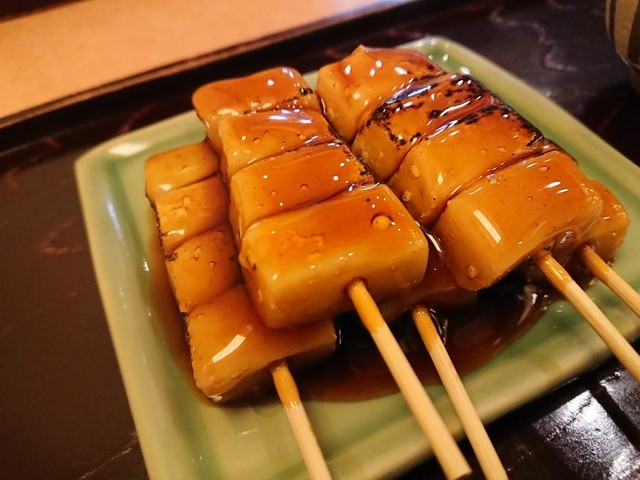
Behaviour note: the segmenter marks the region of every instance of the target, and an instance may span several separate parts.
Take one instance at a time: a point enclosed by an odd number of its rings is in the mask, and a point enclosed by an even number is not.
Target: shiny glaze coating
[[[470,308],[478,301],[478,292],[464,289],[457,284],[453,275],[439,252],[434,248],[430,248],[426,272],[423,280],[413,288],[401,292],[397,295],[379,305],[380,312],[388,323],[396,320],[411,307],[417,304],[422,304],[430,308],[442,310],[450,313]]]
[[[157,197],[171,190],[197,182],[203,179],[220,173],[220,163],[217,157],[206,142],[198,143],[181,147],[157,154],[146,160],[145,165],[145,171],[146,185],[149,189],[146,194],[150,202],[154,204]]]
[[[573,159],[559,149],[518,162],[488,175],[471,185],[451,199],[432,230],[447,263],[459,285],[470,290],[478,290],[491,286],[534,253],[547,248],[560,258],[574,249],[581,236],[602,212],[602,199],[590,186]]]
[[[234,244],[230,226],[226,224],[221,224],[198,235],[186,241],[166,255],[166,264],[170,283],[174,292],[180,311],[184,313],[191,311],[194,307],[210,300],[240,282],[241,274],[237,258],[237,251]]]
[[[300,148],[248,166],[234,175],[229,183],[230,199],[230,209],[229,216],[237,237],[241,238],[248,227],[257,220],[324,200],[342,191],[350,189],[357,185],[374,183],[372,176],[346,145],[338,142],[333,142]]]
[[[539,153],[550,146],[544,140],[541,133],[507,106],[501,105],[492,105],[459,120],[416,144],[407,154],[396,173],[389,179],[388,184],[401,198],[412,215],[425,227],[430,227],[443,211],[449,198],[486,174],[510,164],[524,157]]]
[[[209,301],[195,308],[186,318],[190,348],[196,384],[206,394],[215,401],[228,401],[257,392],[273,382],[267,367],[271,362],[286,358],[291,369],[295,370],[316,362],[334,352],[336,336],[332,320],[316,322],[293,329],[286,329],[275,331],[265,327],[252,304],[244,284],[239,284]]]
[[[405,49],[392,50],[366,47],[361,45],[354,50],[351,55],[337,62],[319,68],[316,93],[325,100],[324,104],[326,116],[344,140],[351,143],[356,133],[373,110],[395,93],[405,88],[416,80],[435,76],[443,73],[442,69],[420,53]]]
[[[314,324],[296,329],[273,331],[265,327],[252,306],[243,283],[237,250],[227,216],[228,193],[219,173],[192,183],[198,176],[195,171],[206,176],[210,171],[218,172],[218,156],[204,143],[184,146],[150,158],[145,163],[146,192],[156,192],[154,205],[169,281],[178,307],[185,317],[195,383],[206,396],[216,401],[227,401],[260,389],[272,383],[267,368],[273,361],[288,358],[292,366],[305,365],[333,352],[337,340],[332,318],[326,317]],[[172,172],[184,172],[183,165],[199,166],[188,174],[188,182],[179,176],[177,181],[171,181]],[[184,232],[175,238],[177,234],[167,236],[167,230]],[[203,159],[209,159],[213,164],[207,168]],[[205,145],[209,152],[202,152]]]
[[[289,328],[300,323],[313,322],[353,308],[345,293],[348,283],[359,278],[365,279],[374,298],[382,300],[416,284],[423,278],[428,255],[428,244],[425,236],[399,200],[387,187],[373,184],[373,178],[355,158],[349,162],[348,175],[344,176],[343,157],[332,163],[324,163],[321,156],[313,157],[302,156],[290,162],[291,156],[282,157],[289,148],[280,149],[282,145],[295,144],[301,138],[299,148],[306,146],[303,140],[312,136],[312,129],[302,133],[297,121],[289,122],[284,130],[275,126],[282,109],[268,110],[286,101],[276,98],[253,106],[256,112],[248,112],[243,115],[252,118],[261,114],[259,129],[280,154],[253,161],[225,177],[231,187],[236,176],[240,176],[231,198],[230,207],[244,278],[251,298],[265,324],[272,328]],[[215,118],[206,125],[209,138],[217,135],[221,145],[212,144],[230,162],[230,152],[241,150],[235,147],[241,141],[244,158],[253,158],[253,147],[260,151],[261,139],[239,125],[253,125],[251,119],[227,116]],[[264,74],[258,74],[229,80],[239,92],[251,97],[255,78]],[[194,105],[202,119],[206,111],[224,110],[225,95],[210,99],[215,108],[203,102],[201,97]],[[253,221],[259,206],[264,204],[264,185],[268,185],[269,195],[275,191],[276,203],[269,201],[271,213]],[[283,88],[283,92],[297,89],[297,80],[291,77],[292,86]],[[251,189],[257,187],[259,197],[251,199]],[[222,134],[225,124],[238,126]],[[249,187],[247,203],[244,198],[244,187]],[[271,178],[274,166],[280,178]],[[209,86],[209,91],[221,90],[214,84]],[[251,172],[255,169],[260,170],[261,179]],[[301,107],[302,115],[310,112]],[[325,119],[321,129],[328,128]],[[329,141],[340,142],[335,136]],[[319,165],[308,163],[311,158]],[[309,193],[317,196],[314,202]]]
[[[217,149],[221,144],[217,130],[217,126],[221,118],[230,115],[234,116],[257,111],[280,109],[290,109],[301,108],[322,111],[318,99],[302,76],[294,69],[286,67],[276,67],[243,77],[217,81],[202,86],[196,90],[192,96],[192,102],[196,112],[207,128],[209,138]]]
[[[291,327],[297,322],[314,322],[322,315],[330,315],[352,309],[351,303],[345,293],[346,286],[354,279],[363,278],[372,295],[380,300],[393,296],[404,288],[412,287],[424,277],[429,248],[426,239],[399,200],[384,184],[358,188],[304,208],[287,212],[259,221],[248,228],[243,239],[240,262],[255,305],[267,326],[274,328]]]
[[[299,148],[303,146],[327,142],[336,138],[326,120],[321,113],[311,110],[297,110],[275,110],[251,113],[245,115],[221,118],[218,127],[221,144],[221,166],[225,179],[229,179],[237,172],[257,161]]]
[[[185,241],[198,234],[223,222],[227,216],[227,209],[225,204],[220,202],[220,198],[228,198],[227,190],[220,175],[215,175],[195,183],[168,191],[163,195],[156,198],[155,209],[161,240],[164,248],[169,251],[173,250]]]
[[[603,209],[601,214],[593,224],[588,229],[583,236],[581,240],[583,244],[588,244],[593,247],[597,254],[606,262],[612,262],[615,258],[617,251],[621,247],[629,228],[630,222],[629,216],[625,208],[609,189],[601,183],[595,180],[590,180],[589,186],[599,194],[603,201]]]
[[[414,82],[411,86],[385,101],[375,110],[355,136],[352,146],[354,152],[362,157],[365,163],[372,171],[375,177],[381,181],[386,181],[395,173],[406,154],[416,143],[434,133],[448,123],[498,101],[490,92],[470,76],[454,73],[450,73],[431,79]]]

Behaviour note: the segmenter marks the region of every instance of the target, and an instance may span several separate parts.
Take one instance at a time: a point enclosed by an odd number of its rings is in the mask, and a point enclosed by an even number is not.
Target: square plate
[[[166,325],[181,325],[169,290],[159,292],[153,272],[154,258],[158,259],[153,216],[144,192],[143,162],[152,154],[204,139],[204,129],[192,111],[109,141],[88,152],[76,163],[76,173],[95,269],[107,318],[149,475],[154,480],[195,479],[306,478],[306,471],[282,407],[272,399],[236,406],[217,406],[203,400],[166,333]],[[407,45],[429,55],[446,69],[471,73],[576,158],[587,175],[604,181],[626,206],[633,223],[615,268],[636,290],[640,288],[639,252],[631,247],[640,243],[640,202],[635,192],[640,184],[640,170],[549,99],[490,62],[458,44],[440,37],[429,37]],[[464,377],[464,383],[483,421],[489,422],[603,361],[609,354],[604,344],[568,304],[558,301],[532,329],[485,366]],[[398,474],[430,455],[429,447],[399,393],[372,400],[349,403],[310,401],[305,404],[313,426],[335,478],[363,480]],[[640,333],[639,320],[600,284],[588,291],[626,338],[635,339]],[[428,386],[429,394],[456,436],[463,434],[441,386]],[[315,85],[315,73],[306,76],[311,85]]]

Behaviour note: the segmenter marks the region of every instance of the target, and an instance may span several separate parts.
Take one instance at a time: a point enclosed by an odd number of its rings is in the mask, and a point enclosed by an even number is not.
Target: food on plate
[[[351,309],[351,303],[346,292],[349,282],[362,279],[375,299],[384,300],[418,284],[423,279],[428,257],[428,243],[425,236],[397,197],[385,185],[373,183],[373,177],[337,136],[310,144],[307,140],[324,138],[330,127],[324,117],[314,110],[320,103],[298,74],[291,74],[289,87],[276,70],[215,83],[199,88],[194,95],[193,104],[207,129],[207,135],[228,166],[237,151],[245,159],[227,169],[226,180],[231,188],[230,210],[244,278],[255,307],[264,323],[271,328],[288,328]],[[304,102],[296,102],[292,111],[289,96],[295,91],[304,92]],[[278,84],[282,93],[280,97],[270,89],[272,84]],[[287,107],[286,125],[283,129],[283,105]],[[227,94],[229,90],[234,92],[233,99]]]
[[[405,87],[401,80],[384,86],[387,92],[377,91],[382,102],[354,125],[353,150],[358,153],[377,179],[387,182],[429,234],[458,285],[471,291],[489,288],[540,250],[549,250],[564,264],[574,256],[577,247],[587,242],[598,245],[607,260],[612,261],[626,231],[624,207],[605,198],[608,194],[584,176],[573,159],[470,76],[453,73],[444,73],[435,77],[416,81]],[[343,67],[361,56],[357,49],[348,58],[320,68],[317,88],[326,109],[330,112],[338,104],[350,101],[344,92],[348,83],[339,74]],[[393,64],[393,49],[379,55],[376,61]],[[607,205],[618,205],[612,214],[603,214],[602,209]],[[367,77],[363,72],[362,78],[348,78],[351,83],[364,82]],[[332,125],[341,134],[341,124],[337,122]]]
[[[385,185],[379,184],[357,188],[311,206],[286,212],[260,221],[248,228],[243,239],[240,260],[245,272],[245,279],[265,324],[273,328],[289,327],[304,322],[312,322],[326,314],[335,314],[352,309],[351,302],[345,293],[348,284],[354,279],[363,278],[370,293],[381,301],[390,298],[420,282],[424,275],[427,263],[428,248],[426,240],[402,205]]]
[[[556,258],[562,258],[575,249],[579,240],[602,211],[602,199],[588,184],[573,159],[557,149],[516,163],[485,176],[450,199],[444,211],[433,227],[432,233],[440,247],[446,262],[459,285],[471,291],[489,287],[533,254],[541,250],[550,250]]]
[[[226,400],[253,390],[269,378],[267,366],[284,357],[293,365],[326,356],[335,348],[334,316],[353,309],[345,290],[353,279],[363,279],[389,322],[396,319],[412,305],[423,302],[449,312],[475,306],[479,292],[496,285],[538,250],[548,250],[570,268],[577,263],[575,250],[586,243],[611,263],[628,229],[628,217],[621,203],[601,183],[585,178],[572,158],[471,76],[445,72],[423,55],[409,50],[357,48],[350,57],[320,69],[316,95],[296,70],[281,67],[203,86],[194,93],[193,106],[206,127],[207,140],[152,156],[145,164],[146,193],[155,211],[169,278],[188,331],[196,382],[209,397]]]
[[[197,89],[192,98],[193,104],[199,116],[207,128],[208,137],[216,150],[220,150],[221,140],[218,125],[223,117],[243,115],[247,113],[270,110],[287,109],[298,109],[322,111],[318,98],[301,75],[296,70],[286,67],[277,67],[242,77],[223,80],[206,84]]]
[[[266,161],[251,164],[231,177],[230,186],[230,218],[238,237],[242,237],[246,229],[258,220],[269,217],[278,213],[302,207],[331,197],[359,185],[371,184],[373,180],[372,176],[344,143],[335,141],[303,147],[270,158]],[[312,177],[308,178],[311,171]]]
[[[625,208],[610,190],[601,183],[595,180],[591,180],[588,185],[601,196],[603,203],[603,208],[601,214],[591,225],[580,239],[581,244],[589,244],[601,258],[606,262],[612,262],[615,258],[616,253],[622,245],[629,228],[630,222],[628,214]]]
[[[336,334],[332,318],[328,316],[314,323],[287,330],[271,330],[264,325],[250,302],[240,271],[238,254],[226,211],[228,195],[220,174],[218,158],[206,143],[200,143],[177,148],[151,157],[145,163],[146,190],[155,213],[167,270],[178,308],[183,314],[190,347],[193,371],[196,384],[205,395],[217,401],[227,401],[248,394],[264,387],[270,381],[269,366],[274,361],[286,358],[294,369],[330,355],[335,350]],[[181,235],[170,235],[171,230],[183,231]],[[212,182],[217,182],[217,188],[209,188]]]
[[[245,167],[257,161],[305,146],[324,143],[335,140],[335,135],[321,113],[313,110],[289,109],[279,109],[277,110],[259,111],[241,115],[227,115],[220,118],[217,129],[220,142],[220,152],[223,174],[228,179]]]

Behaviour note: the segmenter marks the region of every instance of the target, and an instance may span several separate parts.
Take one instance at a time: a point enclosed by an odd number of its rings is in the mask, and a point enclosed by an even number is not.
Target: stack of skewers
[[[205,141],[157,155],[145,162],[146,193],[154,208],[169,278],[188,333],[196,385],[215,401],[233,400],[273,383],[284,405],[312,478],[331,477],[304,410],[291,373],[330,355],[336,346],[335,315],[355,309],[387,364],[448,478],[463,478],[470,470],[379,310],[391,321],[400,311],[409,309],[487,478],[507,477],[430,317],[425,286],[437,280],[428,273],[429,256],[438,255],[447,271],[447,285],[437,292],[452,292],[452,301],[494,285],[512,271],[535,266],[577,307],[627,369],[640,380],[640,357],[566,272],[588,267],[640,314],[639,296],[608,268],[625,236],[629,221],[624,208],[603,185],[582,175],[574,160],[469,75],[445,72],[423,55],[409,50],[357,48],[349,57],[320,69],[315,93],[296,71],[285,67],[206,85],[194,93],[193,104],[207,131]]]

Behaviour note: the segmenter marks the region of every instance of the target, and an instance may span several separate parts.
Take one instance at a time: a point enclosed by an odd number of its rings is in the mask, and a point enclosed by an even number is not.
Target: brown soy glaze
[[[545,288],[536,286],[526,279],[521,272],[515,272],[496,285],[482,292],[475,306],[456,312],[431,312],[440,329],[448,352],[458,372],[463,375],[472,371],[487,363],[535,324],[548,305],[550,298]],[[340,340],[336,354],[326,362],[297,377],[302,398],[329,401],[356,401],[379,397],[397,392],[398,388],[371,339],[355,315],[349,314],[337,318]],[[419,335],[409,315],[405,314],[393,324],[391,328],[421,381],[425,384],[437,382],[437,375]]]
[[[477,110],[497,100],[480,84],[470,76],[453,73],[430,79],[416,82],[410,89],[404,90],[381,105],[372,115],[365,125],[365,129],[375,123],[385,130],[391,141],[401,146],[407,143],[413,144],[420,138],[433,132],[446,123],[453,111],[458,115]],[[401,130],[402,122],[396,121],[393,117],[400,115],[406,110],[418,110],[423,118],[422,122],[408,125],[417,125],[416,132],[412,134]]]
[[[513,273],[493,287],[481,292],[477,303],[461,312],[431,311],[441,330],[448,352],[460,374],[468,373],[487,363],[507,346],[533,326],[548,305],[550,297],[545,287],[538,287],[520,271]],[[295,376],[303,399],[317,399],[325,401],[358,401],[397,393],[398,388],[368,334],[355,314],[347,313],[335,319],[340,343],[335,354],[325,362]],[[175,304],[164,266],[164,261],[157,237],[153,236],[149,239],[151,282],[154,318],[168,348],[193,388],[194,394],[205,402],[209,401],[195,386],[190,358],[190,352],[182,317]],[[411,319],[405,314],[390,326],[421,381],[426,384],[438,381],[434,368]],[[587,284],[586,277],[581,283]],[[257,400],[252,397],[249,402]]]

